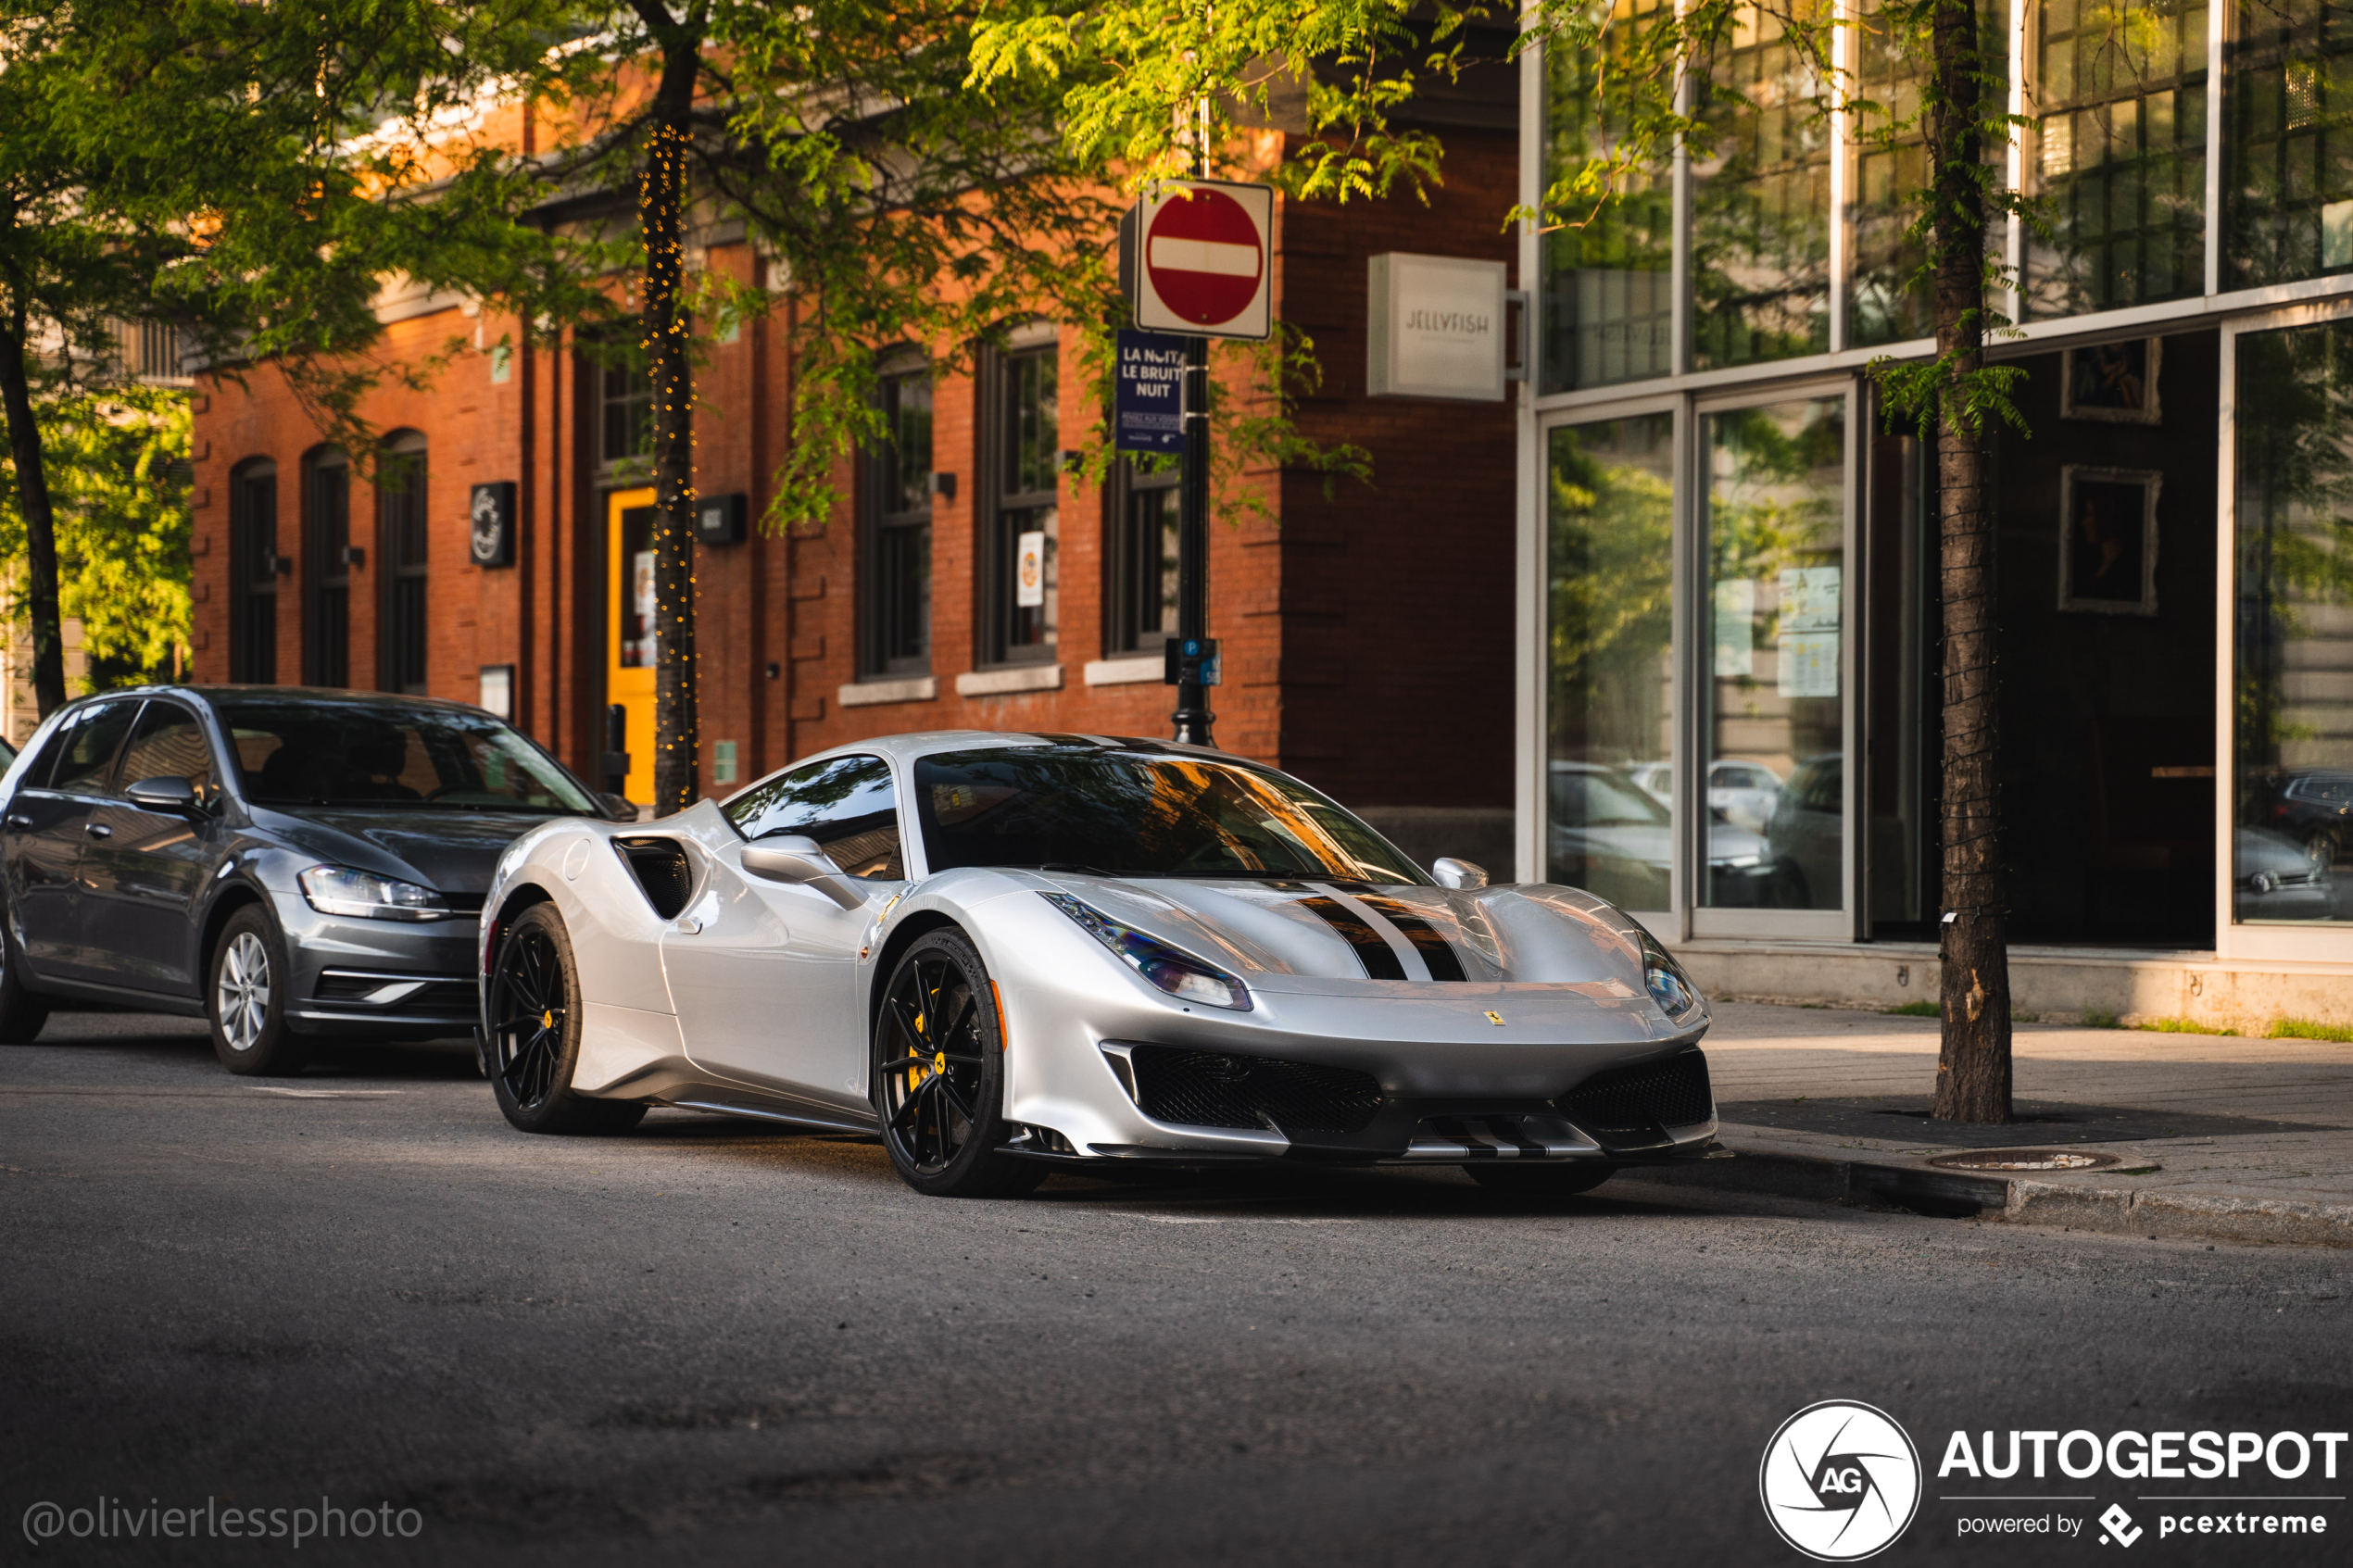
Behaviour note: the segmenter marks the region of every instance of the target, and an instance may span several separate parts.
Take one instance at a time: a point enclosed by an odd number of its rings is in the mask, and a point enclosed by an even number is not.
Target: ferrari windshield
[[[487,713],[371,702],[267,698],[215,702],[247,801],[263,805],[499,810],[597,815],[597,809],[578,784],[510,725]]]
[[[916,807],[932,872],[961,867],[1022,867],[1085,871],[1122,876],[1318,877],[1386,884],[1427,884],[1429,879],[1391,845],[1340,806],[1295,782],[1255,768],[1186,754],[1038,746],[944,753],[923,758],[915,764]]]

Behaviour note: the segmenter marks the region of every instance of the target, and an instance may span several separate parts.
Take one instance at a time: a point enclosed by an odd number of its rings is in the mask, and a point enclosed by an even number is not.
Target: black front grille
[[[1712,1094],[1704,1053],[1695,1047],[1661,1061],[1603,1071],[1589,1077],[1557,1101],[1562,1110],[1606,1148],[1664,1142],[1666,1129],[1704,1123],[1713,1116]]]
[[[436,1012],[467,1015],[475,1011],[478,1002],[475,983],[469,978],[353,972],[330,971],[321,973],[314,992],[316,1000],[378,1007],[400,1013]],[[388,987],[419,982],[426,982],[422,987],[390,1002],[375,1003],[370,998]]]
[[[1136,1046],[1131,1052],[1140,1109],[1155,1120],[1178,1125],[1262,1129],[1271,1125],[1290,1138],[1305,1134],[1356,1134],[1370,1124],[1383,1103],[1378,1081],[1369,1074],[1349,1069],[1155,1046]]]

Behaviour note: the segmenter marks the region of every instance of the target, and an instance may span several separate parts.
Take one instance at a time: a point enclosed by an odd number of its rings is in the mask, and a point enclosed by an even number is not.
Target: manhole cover
[[[2071,1171],[2103,1169],[2117,1165],[2120,1158],[2111,1154],[2072,1149],[2043,1148],[1995,1148],[1968,1151],[1938,1157],[1928,1161],[1933,1168],[1999,1172]]]

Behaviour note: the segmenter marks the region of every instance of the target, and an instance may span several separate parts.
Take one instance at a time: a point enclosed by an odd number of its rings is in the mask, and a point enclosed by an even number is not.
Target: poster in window
[[[2161,422],[2158,395],[2162,339],[2139,338],[2064,351],[2061,379],[2061,415],[2062,419],[2154,425]]]
[[[2064,611],[2155,616],[2158,611],[2155,574],[2158,545],[2157,508],[2162,482],[2162,472],[2065,465],[2061,471],[2062,526],[2058,564],[2058,608]]]
[[[1717,582],[1714,591],[1714,635],[1713,655],[1714,675],[1719,679],[1742,679],[1754,677],[1754,627],[1757,583],[1747,578]]]
[[[1040,531],[1020,533],[1016,537],[1015,570],[1016,606],[1025,608],[1043,607],[1045,597],[1044,565],[1046,533]]]
[[[1783,569],[1780,575],[1780,618],[1777,646],[1777,688],[1780,695],[1793,697],[1834,698],[1838,696],[1842,622],[1842,568],[1834,566]]]

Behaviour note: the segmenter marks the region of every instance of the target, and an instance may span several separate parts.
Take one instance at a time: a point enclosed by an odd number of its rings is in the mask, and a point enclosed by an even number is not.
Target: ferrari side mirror
[[[634,822],[639,819],[636,806],[623,796],[612,793],[596,792],[595,797],[610,820],[620,822]]]
[[[1474,863],[1453,858],[1441,858],[1433,862],[1431,869],[1433,876],[1441,886],[1452,889],[1466,890],[1478,889],[1489,885],[1489,876],[1484,869]]]
[[[844,909],[857,909],[866,901],[843,880],[838,871],[813,839],[798,835],[784,835],[747,845],[740,859],[746,872],[786,884],[809,886],[831,898]]]

